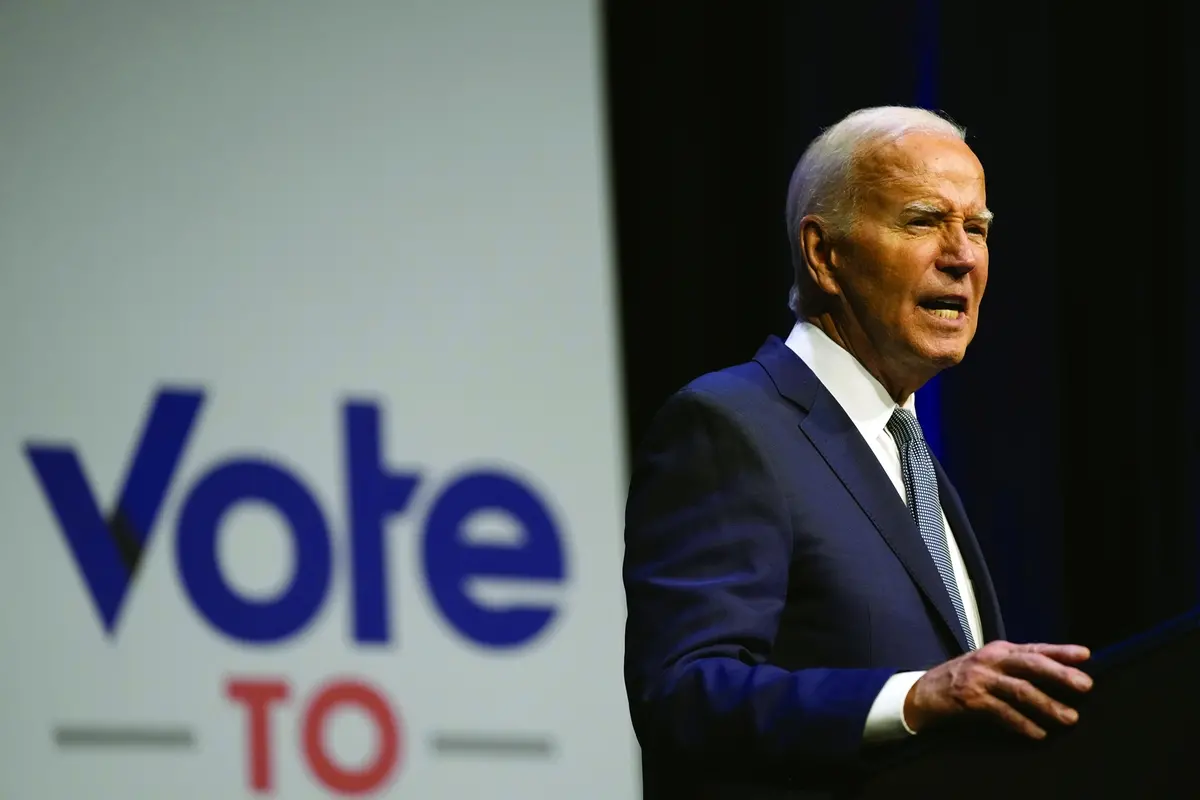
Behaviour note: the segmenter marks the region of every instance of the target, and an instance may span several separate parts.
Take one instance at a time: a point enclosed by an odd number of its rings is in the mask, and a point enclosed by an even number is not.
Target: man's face
[[[963,141],[935,134],[910,133],[865,158],[859,169],[859,204],[851,233],[832,248],[844,324],[849,335],[874,352],[882,372],[921,375],[921,383],[938,370],[959,363],[974,335],[987,278],[989,213],[986,208],[984,172],[978,159]],[[897,374],[897,383],[906,383],[908,379]]]

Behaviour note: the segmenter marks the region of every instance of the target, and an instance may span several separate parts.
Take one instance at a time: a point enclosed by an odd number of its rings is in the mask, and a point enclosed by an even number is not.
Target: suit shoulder
[[[739,438],[758,439],[774,420],[794,420],[795,412],[779,394],[766,372],[760,364],[752,361],[709,373],[694,379],[669,397],[652,419],[647,439],[656,440],[694,431],[698,425],[710,431],[737,432]]]
[[[755,409],[778,405],[781,399],[773,383],[762,366],[756,362],[750,361],[706,374],[688,383],[675,394],[676,398],[693,400],[714,409],[740,416]]]

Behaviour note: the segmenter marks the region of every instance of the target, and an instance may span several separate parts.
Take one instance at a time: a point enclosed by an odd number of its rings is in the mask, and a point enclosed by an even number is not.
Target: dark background
[[[989,207],[996,212],[988,290],[977,337],[965,361],[918,395],[924,426],[963,497],[988,557],[1013,641],[1068,640],[1100,648],[1188,608],[1197,602],[1196,423],[1198,330],[1191,311],[1199,297],[1193,241],[1195,161],[1186,151],[1196,139],[1195,59],[1185,54],[1190,19],[1183,3],[1141,2],[1100,14],[1098,6],[924,2],[907,3],[609,3],[605,10],[608,92],[630,451],[667,395],[704,372],[748,360],[769,334],[785,336],[792,322],[786,303],[790,266],[783,211],[788,176],[806,145],[820,130],[856,108],[889,103],[940,108],[964,127],[987,172]]]

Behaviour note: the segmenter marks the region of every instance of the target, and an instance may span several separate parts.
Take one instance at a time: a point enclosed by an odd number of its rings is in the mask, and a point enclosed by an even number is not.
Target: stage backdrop
[[[38,800],[343,796],[363,792],[415,798],[634,797],[636,756],[621,685],[620,515],[625,485],[615,349],[596,8],[588,2],[26,2],[0,8],[0,509],[0,634],[3,642],[0,797]]]

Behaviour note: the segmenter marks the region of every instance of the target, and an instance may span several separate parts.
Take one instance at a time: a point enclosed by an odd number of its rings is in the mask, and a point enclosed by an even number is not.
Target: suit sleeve
[[[777,762],[796,768],[841,768],[853,765],[859,757],[867,715],[878,694],[895,669],[809,669],[790,671],[768,664],[788,589],[792,544],[791,517],[769,466],[730,411],[694,389],[673,396],[656,419],[635,463],[626,510],[624,577],[627,603],[625,677],[634,727],[643,748],[663,749],[684,757],[737,757],[746,763]]]

